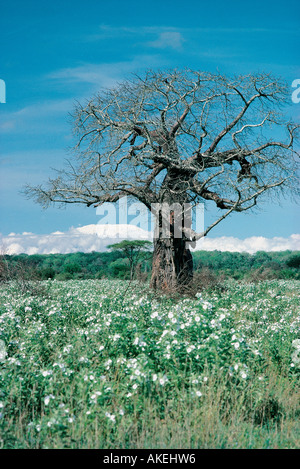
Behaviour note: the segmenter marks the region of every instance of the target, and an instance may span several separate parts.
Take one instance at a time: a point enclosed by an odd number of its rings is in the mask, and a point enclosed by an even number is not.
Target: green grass
[[[300,359],[299,342],[299,281],[272,280],[253,284],[226,282],[225,289],[199,293],[196,298],[173,299],[166,297],[156,297],[142,284],[114,280],[54,281],[42,281],[39,286],[22,293],[15,283],[2,285],[0,291],[0,337],[7,353],[2,355],[0,365],[0,445],[4,448],[256,448],[299,448],[300,435],[299,382]]]

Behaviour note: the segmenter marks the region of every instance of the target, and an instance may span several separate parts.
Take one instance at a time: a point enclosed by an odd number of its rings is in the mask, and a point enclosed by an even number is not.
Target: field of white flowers
[[[200,293],[194,298],[172,298],[156,296],[143,284],[112,280],[50,281],[40,282],[38,291],[22,292],[17,283],[3,284],[0,288],[0,444],[4,448],[263,448],[298,448],[300,440],[299,416],[300,326],[299,303],[300,281],[268,281],[252,284],[228,281],[223,289]]]

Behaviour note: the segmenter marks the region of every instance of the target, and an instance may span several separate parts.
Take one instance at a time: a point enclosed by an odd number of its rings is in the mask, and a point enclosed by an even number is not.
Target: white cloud
[[[130,61],[122,61],[111,63],[84,63],[76,67],[65,68],[54,71],[46,77],[49,79],[59,81],[68,85],[73,84],[91,84],[95,91],[98,91],[102,88],[109,88],[115,86],[118,82],[123,81],[126,76],[139,70],[143,70],[149,67],[151,68],[159,66],[163,63],[162,59],[154,55],[155,56],[145,54],[134,56]]]
[[[148,46],[161,49],[167,48],[171,48],[177,50],[183,49],[182,48],[182,44],[183,46],[184,39],[181,33],[176,31],[164,31],[166,32],[161,32],[158,39],[154,41],[148,43]]]
[[[287,238],[279,237],[267,238],[260,236],[255,236],[247,238],[243,240],[233,237],[204,238],[197,243],[196,250],[205,250],[210,251],[217,250],[222,251],[254,253],[258,251],[272,251],[295,250],[300,250],[300,234],[293,234]]]
[[[107,245],[119,242],[123,239],[139,239],[152,240],[152,233],[133,225],[98,225],[88,225],[77,228],[72,228],[65,232],[58,231],[48,234],[44,234],[40,235],[27,232],[21,234],[11,233],[6,236],[0,236],[0,243],[1,251],[10,254],[17,254],[21,253],[34,254],[38,253],[42,254],[55,253],[88,252],[96,251],[101,252],[107,250]],[[242,240],[238,238],[233,237],[205,238],[197,243],[196,249],[210,251],[215,250],[237,252],[245,252],[254,253],[260,250],[267,251],[296,250],[300,250],[300,234],[293,234],[286,238],[281,237],[267,238],[260,236],[250,237]]]
[[[75,67],[61,69],[54,72],[48,75],[48,78],[62,81],[67,82],[76,82],[85,83],[96,84],[100,87],[110,85],[116,80],[116,76],[118,76],[118,73],[122,67],[118,67],[118,64],[113,64],[109,65],[103,64],[89,64],[88,63]]]
[[[133,225],[87,225],[79,228],[72,228],[66,232],[57,231],[52,233],[39,235],[25,232],[21,234],[11,233],[7,236],[0,236],[0,251],[7,254],[18,254],[22,253],[31,254],[66,253],[79,252],[105,251],[108,245],[119,242],[124,239],[139,239],[152,240],[151,233]]]

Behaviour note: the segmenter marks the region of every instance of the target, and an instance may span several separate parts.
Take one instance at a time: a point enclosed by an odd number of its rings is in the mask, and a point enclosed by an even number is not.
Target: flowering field
[[[155,296],[144,285],[113,280],[52,281],[41,281],[39,291],[21,292],[17,284],[0,285],[0,445],[8,448],[298,448],[300,440],[299,415],[300,326],[299,305],[300,281],[267,281],[256,284],[228,282],[223,289],[197,294],[195,298],[176,299]]]

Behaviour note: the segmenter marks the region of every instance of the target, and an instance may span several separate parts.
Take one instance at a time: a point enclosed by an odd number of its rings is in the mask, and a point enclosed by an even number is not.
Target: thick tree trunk
[[[191,253],[186,244],[186,240],[171,237],[169,238],[159,238],[154,240],[154,247],[151,282],[150,284],[152,288],[164,291],[181,291],[189,285],[193,277],[193,262]]]
[[[189,242],[183,228],[191,228],[191,213],[186,207],[188,199],[187,194],[190,175],[186,174],[186,180],[183,175],[176,170],[169,170],[162,185],[160,206],[156,212],[156,226],[154,238],[154,247],[151,282],[151,287],[158,290],[169,291],[181,291],[189,285],[193,276],[193,263],[192,256],[189,249]]]

